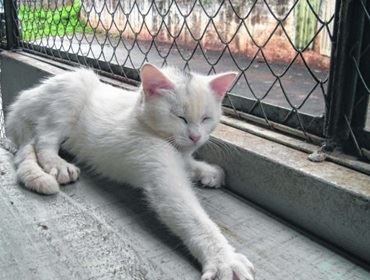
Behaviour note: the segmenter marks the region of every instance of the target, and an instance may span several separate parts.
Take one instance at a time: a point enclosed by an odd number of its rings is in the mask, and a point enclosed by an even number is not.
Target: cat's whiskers
[[[220,153],[223,157],[227,156],[231,153],[232,147],[233,146],[228,145],[222,141],[219,140],[215,138],[211,137],[209,140],[210,143],[214,145],[207,145],[214,151]]]
[[[179,149],[190,146],[191,145],[182,145],[179,143],[178,142],[180,141],[186,143],[187,138],[180,136],[176,137],[178,138],[176,140],[174,136],[170,136],[170,137],[165,138],[166,141],[172,145],[177,149]]]
[[[170,144],[177,148],[177,144],[174,136],[170,136],[170,137],[165,138],[165,141]]]

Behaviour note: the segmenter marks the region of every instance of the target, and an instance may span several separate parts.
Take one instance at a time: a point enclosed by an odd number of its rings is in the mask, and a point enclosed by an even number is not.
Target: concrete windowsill
[[[25,279],[138,279],[158,280],[177,279],[191,280],[200,278],[200,268],[186,250],[185,246],[160,223],[146,205],[140,192],[129,187],[99,179],[83,171],[80,179],[76,184],[65,186],[57,196],[42,196],[28,191],[17,184],[9,152],[0,149],[1,172],[0,205],[0,279],[8,280]],[[276,280],[314,280],[350,279],[367,280],[370,276],[370,272],[297,231],[263,210],[225,190],[215,190],[194,188],[205,209],[219,226],[224,234],[237,250],[247,255],[257,268],[257,279]]]
[[[370,177],[330,162],[314,163],[308,161],[305,153],[226,125],[221,124],[213,135],[216,144],[209,143],[198,153],[201,157],[225,167],[227,175],[227,189],[257,204],[297,226],[341,248],[366,262],[370,262],[370,214]],[[238,248],[250,256],[257,266],[262,266],[261,279],[335,279],[327,276],[339,270],[338,263],[347,269],[350,263],[321,246],[307,239],[288,227],[281,224],[244,201],[234,197],[230,192],[199,190],[198,193],[210,214],[221,226],[226,234]],[[72,67],[27,54],[3,52],[2,59],[2,89],[5,108],[11,102],[18,91],[33,85],[44,76],[58,73]],[[67,187],[59,199],[66,200],[83,212],[92,208],[80,209],[100,200],[100,194],[110,197],[109,191],[121,192],[121,188],[113,186],[109,183],[93,180],[85,175],[77,185]],[[106,211],[111,211],[103,221],[115,234],[122,229],[119,215],[125,213],[126,198],[123,194],[117,203],[112,197],[102,204],[113,205]],[[176,275],[184,275],[186,270],[190,278],[199,272],[189,270],[189,262],[184,263],[167,251],[158,250],[168,259],[153,266],[155,271],[157,266],[169,268],[168,275],[172,269]],[[45,202],[42,207],[47,207],[47,198],[34,195],[19,189],[22,194],[15,194]],[[360,280],[370,276],[356,265],[355,274]],[[329,263],[323,264],[317,252],[325,256],[325,260],[336,264],[328,267]],[[104,82],[109,82],[119,86],[131,87],[103,77]],[[297,276],[300,265],[295,262],[301,262],[306,274]],[[25,80],[14,80],[14,72],[19,76],[24,74]],[[184,271],[175,268],[179,262],[186,267]],[[292,270],[285,271],[290,262],[294,263]],[[282,238],[278,232],[290,232]],[[328,270],[328,275],[321,270],[325,265]],[[295,245],[296,238],[305,242]],[[148,252],[148,256],[158,249],[149,246],[153,252]],[[310,253],[315,252],[312,256],[304,255],[305,250]],[[90,203],[84,198],[92,196]],[[130,220],[137,215],[135,209]],[[42,218],[48,219],[45,214],[40,214]],[[35,215],[35,220],[43,220]],[[74,196],[81,190],[81,195]],[[280,254],[276,261],[275,254]],[[115,215],[111,221],[110,215]],[[82,199],[82,206],[78,206]]]

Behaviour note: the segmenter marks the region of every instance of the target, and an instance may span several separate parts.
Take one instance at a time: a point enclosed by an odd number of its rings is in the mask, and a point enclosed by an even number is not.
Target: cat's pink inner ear
[[[161,90],[166,89],[174,89],[174,84],[162,73],[160,69],[151,64],[148,63],[143,65],[140,71],[140,75],[143,89],[146,95],[151,96],[155,96],[160,94]]]
[[[232,84],[238,73],[234,72],[229,72],[222,74],[218,75],[214,78],[211,80],[210,85],[211,90],[215,93],[218,100],[222,100],[224,97],[226,92]]]

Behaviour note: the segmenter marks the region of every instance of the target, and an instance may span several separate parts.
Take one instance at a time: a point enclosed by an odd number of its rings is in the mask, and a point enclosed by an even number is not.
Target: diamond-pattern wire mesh
[[[226,106],[260,117],[270,126],[271,121],[281,123],[301,130],[308,140],[308,132],[321,136],[323,132],[323,116],[326,110],[326,87],[328,79],[334,8],[334,0],[321,1],[317,0],[201,0],[143,1],[129,0],[125,1],[111,0],[19,0],[12,1],[18,18],[14,21],[20,29],[18,40],[19,46],[25,50],[46,55],[53,58],[93,66],[101,71],[134,80],[138,78],[137,70],[146,60],[160,66],[170,64],[207,74],[236,69],[240,74],[237,81],[230,90],[225,102]]]

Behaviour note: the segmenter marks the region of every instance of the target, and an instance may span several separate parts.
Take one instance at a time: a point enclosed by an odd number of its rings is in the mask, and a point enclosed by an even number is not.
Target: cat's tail
[[[29,143],[24,146],[19,148],[17,153],[15,157],[15,162],[17,171],[17,177],[19,181],[23,183],[25,187],[33,191],[43,194],[56,194],[59,190],[59,185],[56,179],[51,175],[47,173],[39,166],[33,144]]]

